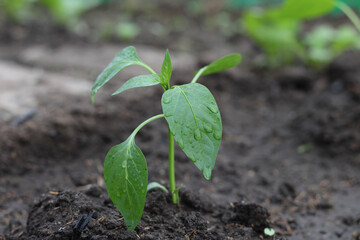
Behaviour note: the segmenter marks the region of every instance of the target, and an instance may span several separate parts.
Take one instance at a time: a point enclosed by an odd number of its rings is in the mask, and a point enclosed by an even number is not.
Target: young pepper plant
[[[135,229],[139,222],[143,213],[147,190],[154,187],[159,187],[167,191],[166,188],[157,183],[148,183],[148,174],[146,160],[141,150],[135,143],[135,136],[141,128],[152,121],[161,118],[165,118],[168,124],[169,164],[169,183],[173,204],[179,203],[178,190],[175,185],[174,146],[174,139],[185,153],[203,174],[205,178],[209,180],[215,163],[222,136],[222,124],[218,107],[213,96],[205,86],[196,82],[200,76],[216,73],[238,65],[241,61],[241,54],[230,54],[202,68],[196,72],[194,77],[190,83],[181,85],[171,86],[170,81],[172,73],[172,63],[167,49],[164,60],[159,74],[146,64],[140,60],[134,47],[130,46],[122,50],[110,63],[98,77],[91,90],[91,98],[94,103],[94,96],[99,90],[103,86],[119,72],[132,65],[139,65],[148,70],[150,74],[137,76],[125,82],[113,95],[115,95],[132,88],[160,85],[164,91],[161,101],[163,113],[152,117],[140,124],[124,142],[111,148],[106,156],[104,166],[104,178],[109,196],[124,218],[126,225],[129,229]]]

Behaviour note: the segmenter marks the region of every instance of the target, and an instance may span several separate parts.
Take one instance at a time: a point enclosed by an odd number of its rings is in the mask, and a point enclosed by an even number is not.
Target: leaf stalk
[[[337,7],[347,16],[357,29],[360,33],[360,19],[352,9],[345,3],[341,1],[337,1],[336,4]]]
[[[157,115],[152,117],[148,119],[143,122],[135,129],[131,135],[132,137],[136,137],[135,136],[142,127],[151,122],[157,119],[165,117],[164,114],[159,114]]]
[[[196,73],[196,74],[192,80],[191,83],[196,83],[196,82],[204,71],[206,70],[207,66],[206,66],[202,68]]]

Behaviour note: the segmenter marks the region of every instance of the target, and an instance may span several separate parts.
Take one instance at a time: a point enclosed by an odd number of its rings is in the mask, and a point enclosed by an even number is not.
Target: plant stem
[[[174,139],[169,127],[168,131],[169,145],[169,177],[170,191],[172,194],[172,201],[174,204],[178,204],[179,203],[179,199],[178,192],[176,189],[175,180],[175,176],[174,157]]]
[[[142,66],[148,70],[151,74],[156,74],[156,73],[151,67],[144,63],[142,63]]]
[[[135,137],[135,136],[140,129],[148,123],[155,120],[160,118],[165,117],[164,114],[159,114],[157,115],[152,117],[146,120],[142,123],[135,129],[131,135],[131,136]]]
[[[337,7],[346,15],[359,31],[360,31],[360,20],[359,18],[353,10],[345,3],[341,1],[337,1],[336,4]]]
[[[196,82],[201,75],[206,69],[208,67],[204,67],[200,69],[194,77],[191,82],[192,83],[196,83]]]

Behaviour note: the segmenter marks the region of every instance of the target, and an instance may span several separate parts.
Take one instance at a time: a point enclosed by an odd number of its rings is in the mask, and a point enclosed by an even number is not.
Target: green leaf
[[[322,16],[328,13],[334,8],[336,1],[334,0],[287,0],[283,5],[281,10],[282,14],[282,16],[286,18],[299,20],[310,19]]]
[[[103,85],[104,85],[116,75],[116,74],[124,69],[129,66],[134,65],[139,65],[144,66],[145,64],[138,58],[135,47],[131,46],[125,48],[117,55],[115,57],[110,63],[97,78],[91,90],[92,100],[93,101],[94,100],[94,96]]]
[[[264,234],[268,236],[272,236],[275,235],[275,230],[272,228],[264,228]]]
[[[105,159],[104,168],[104,177],[108,193],[111,199],[122,215],[128,228],[133,230],[138,224],[141,218],[144,208],[147,190],[148,178],[147,164],[144,156],[140,149],[136,145],[134,141],[134,137],[130,136],[126,141],[112,148],[108,153]]]
[[[259,45],[266,54],[267,64],[273,67],[285,65],[291,63],[296,55],[301,56],[303,54],[304,50],[298,40],[299,24],[297,21],[281,18],[281,12],[276,8],[271,8],[264,10],[257,10],[247,11],[243,13],[242,19],[246,33]]]
[[[152,190],[150,189],[158,188],[164,191],[164,192],[168,193],[168,191],[166,187],[157,182],[152,182],[150,183],[149,183],[147,187],[147,191]]]
[[[212,170],[214,166],[222,136],[222,126],[220,114],[214,98],[208,89],[203,85],[196,83],[191,83],[179,86],[175,86],[171,89],[166,91],[162,97],[162,106],[165,117],[169,125],[171,131],[176,141],[186,154],[202,172],[206,179],[210,179]]]
[[[233,67],[237,65],[241,62],[242,58],[243,57],[239,54],[231,54],[221,58],[202,68],[202,71],[200,75],[207,75],[219,72]],[[195,75],[197,73],[196,71]]]
[[[134,77],[130,79],[126,82],[115,92],[111,95],[115,95],[120,93],[126,90],[134,88],[142,87],[151,86],[155,85],[160,84],[161,78],[162,77],[158,74],[151,74],[147,75],[142,75]]]
[[[168,85],[169,82],[172,74],[172,65],[170,56],[168,51],[167,49],[165,55],[161,70],[162,82],[162,84],[167,85]]]
[[[74,22],[82,13],[96,7],[97,6],[104,2],[105,1],[99,0],[40,0],[40,4],[41,3],[46,6],[53,16],[58,23],[67,24],[75,23]]]

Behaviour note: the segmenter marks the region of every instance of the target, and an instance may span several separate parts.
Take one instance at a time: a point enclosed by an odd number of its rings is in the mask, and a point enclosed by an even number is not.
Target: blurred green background
[[[47,41],[55,44],[67,39],[102,43],[111,42],[138,43],[171,48],[183,51],[191,51],[202,50],[216,46],[237,48],[245,54],[254,54],[253,63],[260,66],[277,67],[300,62],[315,68],[321,68],[344,51],[351,49],[360,49],[360,37],[353,24],[336,8],[325,16],[320,16],[310,20],[289,19],[277,14],[285,0],[192,0],[176,1],[156,0],[152,1],[132,0],[0,0],[0,41],[39,41],[41,35],[47,35],[42,41]],[[340,0],[356,10],[360,10],[360,0]]]

